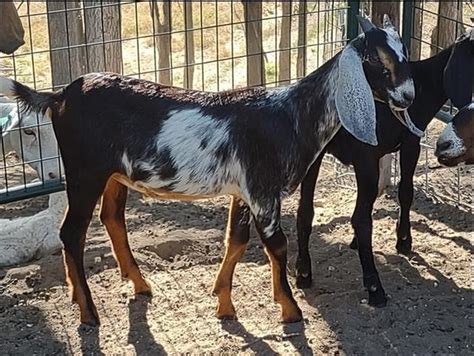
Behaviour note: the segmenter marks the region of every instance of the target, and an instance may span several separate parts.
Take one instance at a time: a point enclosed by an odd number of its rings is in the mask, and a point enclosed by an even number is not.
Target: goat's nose
[[[49,172],[48,175],[50,179],[55,179],[57,177],[55,173],[51,172]]]
[[[414,95],[412,93],[404,92],[403,95],[404,100],[411,103],[414,99]]]
[[[435,153],[439,155],[442,152],[450,148],[453,143],[453,142],[448,140],[437,144],[436,151]]]

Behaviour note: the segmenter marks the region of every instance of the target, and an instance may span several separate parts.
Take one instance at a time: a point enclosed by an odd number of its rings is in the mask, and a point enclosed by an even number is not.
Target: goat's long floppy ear
[[[359,140],[363,142],[376,146],[378,143],[376,133],[376,113],[374,99],[371,89],[366,79],[359,54],[353,46],[349,45],[342,51],[339,59],[338,66],[339,76],[337,84],[335,101],[338,115],[343,127]]]
[[[456,43],[446,66],[444,70],[444,75],[443,79],[445,92],[454,105],[459,109],[471,102],[473,91],[474,71],[474,67],[472,63],[472,49],[469,43],[465,41],[467,43]]]

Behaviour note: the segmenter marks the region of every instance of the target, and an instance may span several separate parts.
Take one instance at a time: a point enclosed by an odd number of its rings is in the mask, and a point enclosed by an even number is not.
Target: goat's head
[[[474,82],[474,30],[472,27],[469,31],[458,38],[452,48],[450,57],[444,71],[444,88],[448,97],[456,107],[461,108],[470,103],[472,99]]]
[[[4,103],[0,105],[2,116],[0,120],[2,139],[2,147],[0,147],[0,154],[3,149],[4,153],[15,152],[22,160],[33,168],[37,172],[40,179],[44,181],[59,178],[61,173],[60,161],[58,157],[58,147],[51,121],[46,115],[31,113],[22,114],[16,104]]]
[[[394,110],[399,111],[407,109],[413,102],[415,95],[415,90],[410,68],[408,61],[406,48],[403,44],[399,35],[387,15],[385,15],[383,28],[377,28],[368,18],[358,17],[361,26],[364,32],[345,47],[339,59],[339,75],[338,88],[336,92],[336,104],[340,120],[343,126],[360,141],[377,146],[375,107],[374,98],[385,102]]]
[[[447,166],[454,166],[465,161],[466,164],[474,164],[474,103],[472,103],[460,110],[460,111],[447,126],[438,138],[435,154],[437,156],[440,163]]]

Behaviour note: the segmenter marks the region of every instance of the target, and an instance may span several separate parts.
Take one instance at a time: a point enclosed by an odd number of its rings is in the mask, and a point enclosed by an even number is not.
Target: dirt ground
[[[409,259],[395,252],[395,225],[398,209],[393,189],[378,199],[374,213],[374,247],[377,265],[386,291],[391,297],[386,308],[374,309],[365,304],[366,293],[362,286],[360,262],[356,253],[348,248],[352,235],[350,217],[355,201],[355,190],[335,186],[333,176],[323,173],[315,200],[316,212],[310,245],[313,262],[314,283],[312,289],[298,290],[294,287],[294,267],[296,248],[295,214],[297,205],[297,195],[286,200],[283,209],[283,225],[289,239],[290,281],[305,318],[304,322],[288,325],[279,323],[279,307],[272,301],[269,264],[255,232],[243,260],[237,265],[233,297],[239,320],[219,322],[214,315],[216,300],[210,292],[223,252],[223,240],[228,198],[191,203],[143,200],[139,195],[131,192],[127,212],[127,221],[134,255],[153,288],[153,298],[135,297],[130,284],[121,279],[104,229],[96,218],[89,231],[86,254],[87,276],[102,323],[100,328],[80,327],[77,306],[71,304],[66,289],[61,255],[57,254],[22,266],[0,269],[0,349],[2,354],[160,354],[195,353],[328,354],[473,354],[473,310],[471,266],[473,215],[447,203],[437,203],[417,188],[412,218],[415,253]],[[0,206],[1,218],[26,215],[45,208],[47,199],[41,198]],[[440,170],[441,177],[448,171]]]

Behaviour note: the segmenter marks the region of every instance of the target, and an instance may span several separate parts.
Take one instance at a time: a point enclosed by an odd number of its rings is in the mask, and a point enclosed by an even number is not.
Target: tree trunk
[[[84,35],[83,31],[81,10],[79,1],[76,0],[72,1],[50,1],[46,2],[47,6],[51,57],[52,80],[53,88],[58,89],[68,84],[73,80],[87,71],[85,63],[86,54],[84,46]],[[81,47],[67,48],[70,46],[79,46]]]
[[[431,56],[435,55],[445,48],[452,44],[455,40],[457,36],[461,34],[464,30],[462,25],[456,25],[456,20],[462,20],[462,3],[449,1],[439,1],[438,19],[437,24],[433,30],[431,37]]]
[[[422,10],[420,9],[423,1],[414,1],[413,7],[414,7],[413,29],[411,42],[410,49],[410,60],[415,61],[420,60],[421,56],[422,24]]]
[[[120,5],[113,1],[89,0],[84,0],[85,28],[87,50],[87,58],[88,72],[101,71],[106,71],[122,73],[122,50],[120,40],[121,32],[120,9]]]
[[[194,69],[195,53],[194,37],[193,26],[193,14],[192,1],[184,1],[184,16],[186,33],[185,38],[185,56],[186,66],[184,69],[184,86],[187,88],[192,88],[193,86]]]
[[[166,0],[162,2],[162,16],[160,16],[159,2],[154,0],[150,2],[150,8],[154,29],[154,36],[158,36],[157,51],[158,49],[158,62],[159,72],[158,81],[163,84],[170,85],[171,83],[170,57],[171,51],[171,9],[170,0]]]
[[[265,82],[264,60],[262,38],[262,23],[261,19],[262,15],[262,2],[243,0],[245,19],[246,38],[247,50],[247,82],[249,86],[263,85]]]
[[[298,39],[297,44],[298,42],[297,67],[297,77],[300,78],[305,75],[306,63],[306,10],[307,0],[300,0],[299,3],[298,28]]]
[[[292,1],[285,1],[281,3],[282,5],[282,15],[281,30],[279,46],[279,54],[278,77],[278,81],[280,85],[289,84],[291,75],[290,70],[290,62],[291,54],[289,49],[290,47],[291,18],[290,19],[292,5]]]
[[[384,14],[388,14],[394,26],[398,29],[400,28],[400,2],[398,1],[386,2],[372,2],[372,20],[375,25],[382,28],[383,22],[383,18]],[[389,154],[382,157],[379,162],[379,171],[378,194],[379,196],[384,192],[387,187],[391,185],[391,174],[392,158],[392,154]]]

